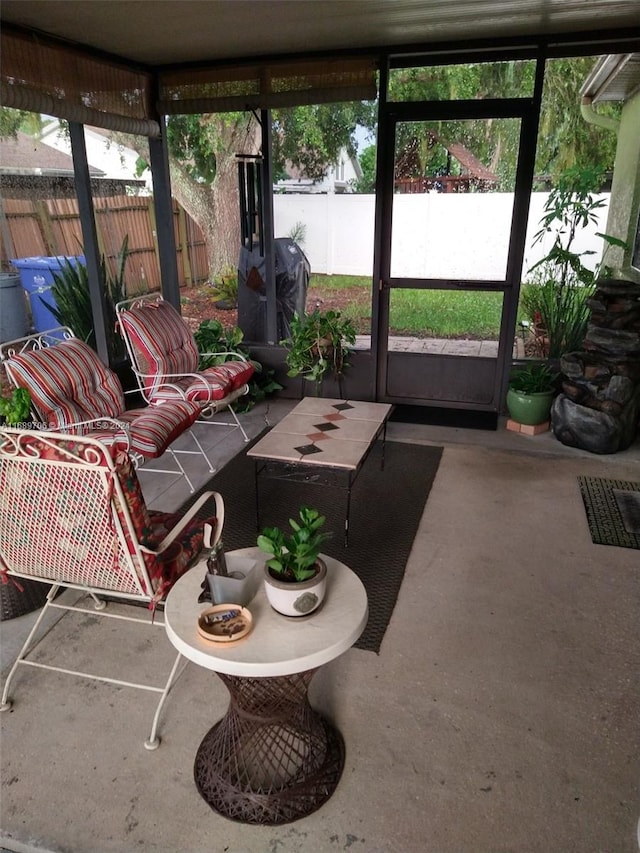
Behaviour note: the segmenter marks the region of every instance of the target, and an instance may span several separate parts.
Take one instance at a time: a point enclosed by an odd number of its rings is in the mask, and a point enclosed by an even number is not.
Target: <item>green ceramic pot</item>
[[[525,394],[509,388],[506,399],[507,408],[512,419],[519,423],[527,425],[537,425],[549,420],[551,407],[554,396],[554,391]]]

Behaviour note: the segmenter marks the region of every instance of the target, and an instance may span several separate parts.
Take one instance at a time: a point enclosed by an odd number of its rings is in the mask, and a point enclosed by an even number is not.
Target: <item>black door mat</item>
[[[595,544],[609,545],[640,549],[640,483],[608,479],[578,476],[578,481],[585,509],[592,540]]]
[[[312,482],[288,482],[261,476],[259,484],[261,527],[277,525],[288,530],[288,521],[303,503],[315,507],[327,517],[327,530],[335,534],[323,547],[324,552],[349,566],[361,579],[367,591],[369,607],[369,621],[355,647],[378,653],[396,602],[413,542],[442,454],[442,447],[418,445],[387,440],[382,468],[382,441],[377,442],[353,485],[348,547],[345,549],[343,532],[347,492],[337,487],[322,487]],[[255,466],[244,450],[220,470],[201,491],[212,489],[221,492],[226,506],[225,523],[222,538],[227,551],[256,544],[256,518]],[[197,499],[197,492],[188,500],[188,506]]]
[[[389,420],[404,423],[412,423],[470,429],[475,429],[491,431],[496,431],[498,427],[498,414],[495,412],[422,406],[397,404]]]

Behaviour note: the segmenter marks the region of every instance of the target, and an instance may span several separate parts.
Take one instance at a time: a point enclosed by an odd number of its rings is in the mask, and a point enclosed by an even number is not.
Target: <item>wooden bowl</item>
[[[200,636],[206,640],[221,643],[225,643],[237,641],[248,634],[252,627],[252,616],[249,610],[236,604],[219,604],[206,609],[199,615],[197,628]]]

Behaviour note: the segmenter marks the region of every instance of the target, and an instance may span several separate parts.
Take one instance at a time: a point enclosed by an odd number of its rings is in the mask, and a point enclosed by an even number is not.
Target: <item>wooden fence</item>
[[[127,289],[130,294],[147,289],[153,290],[160,287],[160,270],[158,257],[154,210],[152,196],[123,196],[94,197],[94,205],[98,246],[115,274],[116,257],[124,239],[128,235],[128,254],[126,274]],[[0,259],[3,272],[11,270],[9,259],[38,256],[75,255],[83,253],[82,236],[77,200],[73,198],[37,200],[3,198],[2,249]],[[190,286],[207,280],[208,274],[205,244],[200,228],[174,200],[173,206],[179,285]]]

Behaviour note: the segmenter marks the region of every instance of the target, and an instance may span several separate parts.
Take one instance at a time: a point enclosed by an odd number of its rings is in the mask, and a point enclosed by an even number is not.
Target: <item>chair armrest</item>
[[[235,351],[234,352],[228,351],[221,351],[217,352],[204,352],[199,354],[200,359],[208,357],[215,357],[230,356],[234,357],[230,360],[238,360],[247,362],[251,360],[241,352]]]
[[[205,504],[213,497],[215,502],[217,523],[212,545],[216,545],[222,534],[224,524],[225,510],[224,501],[220,493],[212,491],[206,491],[195,502],[163,539],[155,549],[151,549],[146,546],[141,545],[140,550],[146,553],[157,554],[162,553],[174,540],[191,521]]]

